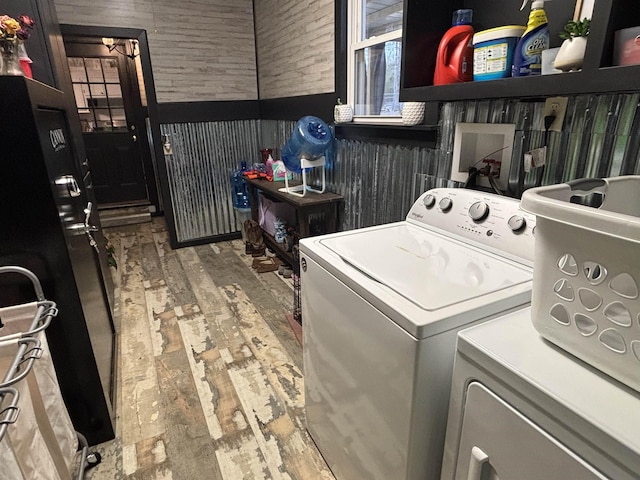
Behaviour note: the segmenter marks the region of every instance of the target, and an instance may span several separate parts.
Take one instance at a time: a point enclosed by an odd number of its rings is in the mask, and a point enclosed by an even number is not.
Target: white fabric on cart
[[[22,474],[13,449],[7,436],[0,443],[0,480],[28,480]]]
[[[23,379],[12,386],[19,392],[19,415],[15,423],[8,426],[3,442],[8,441],[12,448],[23,475],[25,479],[34,480],[61,480],[46,443],[40,432],[32,405],[28,382]],[[16,350],[5,347],[0,349],[0,371],[5,371],[10,365],[14,355],[6,356],[7,350],[13,350],[13,354]]]
[[[45,333],[40,331],[36,336],[41,343],[42,355],[33,365],[33,371],[27,377],[31,400],[38,428],[48,449],[50,456],[61,479],[71,478],[75,458],[78,447],[78,439],[62,397],[49,350]],[[33,303],[0,309],[0,317],[5,326],[0,329],[0,335],[4,336],[25,331],[29,329],[37,309],[37,303]]]

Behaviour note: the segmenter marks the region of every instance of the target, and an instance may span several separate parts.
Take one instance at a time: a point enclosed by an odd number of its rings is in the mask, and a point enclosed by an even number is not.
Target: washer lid
[[[531,280],[531,271],[512,262],[474,247],[408,223],[398,223],[386,228],[361,231],[357,230],[321,240],[321,244],[339,256],[342,260],[369,277],[386,286],[415,305],[427,311],[437,310],[484,295],[500,291]]]

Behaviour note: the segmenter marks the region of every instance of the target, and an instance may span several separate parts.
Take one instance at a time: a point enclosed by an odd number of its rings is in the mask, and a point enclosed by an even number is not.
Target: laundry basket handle
[[[573,180],[566,182],[569,186],[572,191],[578,190],[583,191],[588,191],[600,188],[606,186],[606,180],[599,178],[585,178]]]
[[[44,301],[45,297],[40,282],[38,278],[34,273],[27,269],[22,267],[16,266],[2,266],[0,269],[0,274],[5,273],[17,273],[21,274],[25,276],[32,282],[35,293],[38,301]]]

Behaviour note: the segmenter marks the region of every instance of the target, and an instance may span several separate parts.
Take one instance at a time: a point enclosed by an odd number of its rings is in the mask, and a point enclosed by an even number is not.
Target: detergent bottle
[[[526,29],[518,43],[514,56],[514,61],[512,71],[512,77],[540,75],[542,66],[542,51],[549,48],[550,42],[550,38],[547,17],[543,7],[546,0],[534,0],[531,5],[531,9]],[[521,9],[527,4],[528,0],[524,0]]]
[[[445,33],[440,42],[438,47],[433,84],[438,85],[465,82],[473,80],[473,57],[474,53],[473,40],[474,29],[471,25],[472,19],[472,9],[461,9],[454,12],[452,22],[452,27]]]

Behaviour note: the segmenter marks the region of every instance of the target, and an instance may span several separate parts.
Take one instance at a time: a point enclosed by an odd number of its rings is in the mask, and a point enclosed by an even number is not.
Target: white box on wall
[[[484,159],[492,159],[500,162],[500,175],[496,178],[498,186],[503,191],[507,190],[515,131],[515,124],[462,123],[458,123],[455,130],[451,179],[460,182],[466,182],[469,177],[469,168],[474,167],[479,169],[485,166]],[[490,189],[491,186],[486,176],[479,176],[476,184]]]

